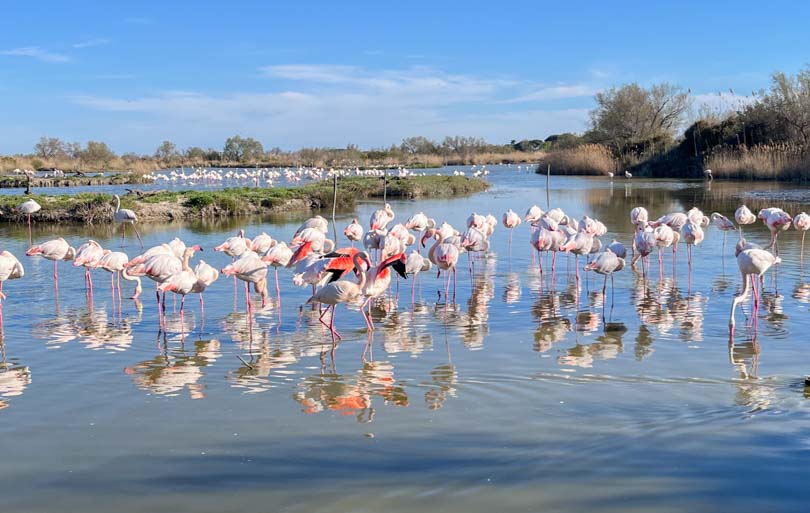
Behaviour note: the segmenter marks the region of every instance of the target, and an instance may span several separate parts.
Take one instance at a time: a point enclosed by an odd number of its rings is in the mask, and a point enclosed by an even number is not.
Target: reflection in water
[[[736,392],[734,400],[735,404],[748,408],[748,413],[753,414],[759,411],[766,410],[776,398],[776,389],[758,376],[758,370],[760,347],[755,337],[741,342],[730,341],[729,346],[729,361],[739,374],[739,379],[734,381]]]
[[[182,390],[186,389],[191,399],[201,399],[205,397],[204,386],[198,382],[203,376],[203,368],[212,364],[221,356],[219,340],[198,340],[191,345],[191,351],[187,351],[185,344],[167,350],[164,341],[164,352],[151,359],[125,368],[125,373],[132,376],[137,387],[156,395],[177,396]]]
[[[503,301],[508,304],[512,304],[518,302],[520,299],[522,292],[520,277],[518,273],[510,272],[507,276],[503,296]]]
[[[381,397],[386,405],[407,406],[409,401],[405,388],[395,383],[393,365],[384,361],[366,361],[356,373],[345,375],[334,373],[322,374],[306,377],[299,383],[293,398],[302,405],[302,412],[309,414],[331,411],[347,416],[354,415],[359,422],[372,422],[375,412],[371,401],[374,396]]]
[[[31,372],[29,367],[20,365],[17,363],[7,361],[6,357],[4,340],[0,336],[0,410],[9,407],[10,402],[6,399],[22,395],[27,386],[31,384]]]
[[[425,393],[425,401],[429,409],[434,410],[442,408],[447,399],[457,397],[458,374],[454,365],[447,363],[435,367],[430,373],[431,381],[422,384],[433,387]]]
[[[583,344],[577,343],[574,347],[567,350],[565,354],[558,357],[557,361],[560,365],[587,368],[592,367],[595,360],[608,360],[616,358],[622,353],[623,349],[622,336],[627,329],[622,326],[611,326],[611,330],[606,330],[603,334],[597,337],[595,342],[591,344]]]
[[[70,307],[62,314],[33,325],[34,334],[45,340],[49,348],[59,348],[74,340],[92,350],[104,350],[116,352],[126,351],[132,344],[134,326],[140,323],[142,318],[142,309],[136,309],[134,315],[128,314],[109,318],[106,308],[94,308],[90,305]]]

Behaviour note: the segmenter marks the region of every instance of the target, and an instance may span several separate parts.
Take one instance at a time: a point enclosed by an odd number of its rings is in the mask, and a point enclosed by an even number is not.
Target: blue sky
[[[0,154],[28,152],[44,134],[72,141],[105,140],[117,151],[151,153],[164,138],[182,146],[221,147],[225,138],[234,134],[257,137],[268,148],[296,149],[303,146],[385,146],[412,135],[469,135],[499,142],[585,129],[594,91],[632,81],[647,84],[666,80],[692,89],[698,101],[716,102],[718,90],[743,95],[767,86],[771,71],[795,72],[810,63],[810,2],[674,2],[668,6],[652,2],[467,2],[204,2],[7,2],[2,5],[3,29],[0,33]]]

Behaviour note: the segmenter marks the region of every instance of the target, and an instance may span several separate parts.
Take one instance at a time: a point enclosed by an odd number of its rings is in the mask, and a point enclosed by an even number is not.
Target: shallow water
[[[171,312],[166,333],[160,333],[151,283],[144,283],[142,302],[113,306],[108,275],[96,272],[93,304],[86,299],[81,271],[62,264],[58,302],[52,293],[51,262],[24,257],[28,235],[23,226],[3,226],[0,236],[26,267],[25,278],[5,283],[3,369],[0,373],[0,448],[0,488],[7,511],[120,511],[176,510],[210,512],[235,511],[632,511],[803,511],[810,430],[810,405],[802,378],[808,371],[810,284],[799,263],[799,236],[793,230],[780,236],[783,265],[768,275],[756,331],[746,327],[743,311],[737,311],[738,333],[730,345],[727,326],[729,305],[740,284],[730,234],[724,257],[721,233],[711,227],[689,274],[682,245],[674,278],[670,252],[665,253],[665,278],[655,268],[648,281],[628,268],[615,276],[615,296],[601,297],[601,280],[592,277],[576,291],[572,260],[560,259],[553,285],[547,271],[541,278],[528,247],[529,228],[524,223],[516,230],[510,251],[507,231],[498,226],[487,261],[478,262],[472,286],[466,256],[461,259],[455,305],[436,299],[443,282],[424,275],[411,305],[409,281],[400,283],[399,299],[373,311],[378,330],[368,337],[357,308],[338,307],[336,325],[345,337],[332,354],[329,335],[304,303],[310,291],[291,286],[289,273],[282,270],[282,301],[247,319],[242,289],[223,277],[207,290],[204,323],[195,297],[188,300],[185,320]],[[739,195],[767,185],[689,182],[552,177],[551,204],[577,217],[587,212],[607,223],[606,243],[615,237],[630,246],[629,208],[645,204],[654,216],[695,206],[732,215]],[[494,171],[492,192],[452,201],[393,202],[399,221],[420,210],[461,227],[471,210],[500,216],[510,206],[521,214],[533,203],[546,207],[545,177]],[[206,248],[197,256],[221,269],[231,259],[210,249],[245,224],[233,219],[223,223],[143,226],[146,246],[177,236]],[[35,241],[62,234],[77,245],[90,235],[115,250],[121,241],[110,227],[34,226]],[[264,232],[288,240],[301,218],[250,221],[248,235]],[[365,222],[378,204],[365,204],[338,219],[340,231],[355,215]],[[745,228],[747,239],[766,243],[768,233],[760,224]],[[137,242],[127,240],[126,252],[138,254]]]

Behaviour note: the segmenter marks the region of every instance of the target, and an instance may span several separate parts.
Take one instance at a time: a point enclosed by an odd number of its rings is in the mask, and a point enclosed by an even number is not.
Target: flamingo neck
[[[120,209],[120,199],[117,195],[116,197],[116,211],[117,213]]]

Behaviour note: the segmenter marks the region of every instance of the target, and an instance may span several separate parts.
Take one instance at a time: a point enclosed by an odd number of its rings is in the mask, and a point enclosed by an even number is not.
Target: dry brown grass
[[[544,173],[547,165],[551,165],[551,173],[559,175],[606,175],[611,172],[615,172],[617,168],[617,163],[608,148],[599,144],[586,144],[575,148],[552,151],[547,153],[541,157],[538,172]]]
[[[719,178],[758,180],[805,180],[810,179],[810,154],[799,146],[791,144],[767,144],[755,146],[751,148],[739,147],[722,147],[708,155],[705,160],[705,168],[711,169],[714,177]]]
[[[71,159],[66,157],[47,159],[35,157],[18,155],[0,157],[0,174],[7,174],[16,169],[60,169],[67,172],[79,171],[88,172],[111,171],[131,172],[138,174],[145,174],[161,168],[156,161],[143,159],[135,160],[129,160],[118,157],[114,158],[109,163],[92,165],[85,162],[80,163],[79,159]]]

